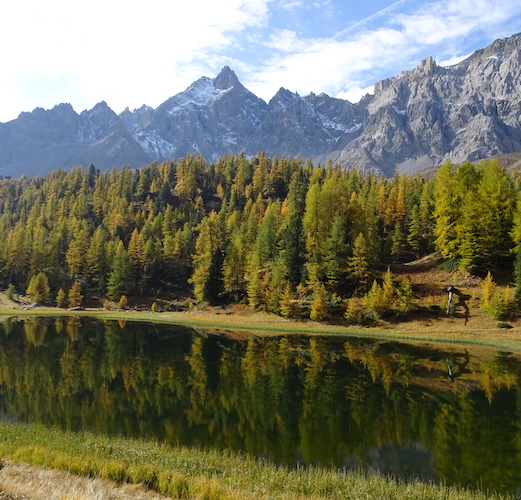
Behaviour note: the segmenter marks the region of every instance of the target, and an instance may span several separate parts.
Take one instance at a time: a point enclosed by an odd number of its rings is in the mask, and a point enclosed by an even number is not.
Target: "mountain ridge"
[[[457,163],[521,151],[521,33],[495,41],[454,66],[442,67],[431,57],[424,59],[414,68],[376,83],[373,93],[354,104],[322,93],[303,96],[282,88],[267,103],[243,86],[233,71],[226,65],[214,79],[204,76],[154,109],[145,105],[132,111],[127,108],[118,115],[103,101],[79,114],[66,102],[47,110],[40,108],[20,114],[17,119],[0,124],[0,176],[40,175],[54,169],[93,164],[101,170],[123,166],[142,167],[154,161],[164,161],[199,153],[212,162],[221,155],[244,153],[252,156],[261,151],[270,156],[300,156],[324,163],[330,160],[345,167],[376,171],[389,177],[398,171],[411,174],[449,160]]]

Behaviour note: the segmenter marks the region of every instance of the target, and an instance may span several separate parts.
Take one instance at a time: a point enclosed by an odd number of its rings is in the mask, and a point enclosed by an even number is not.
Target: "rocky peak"
[[[213,80],[214,88],[216,89],[225,90],[234,87],[238,86],[242,86],[234,72],[226,65],[221,71],[217,77]]]
[[[281,107],[285,107],[292,102],[295,102],[299,97],[297,93],[294,93],[282,87],[281,87],[270,101],[269,104],[270,106]]]
[[[135,109],[132,111],[127,107],[124,111],[119,114],[119,117],[125,126],[128,131],[132,131],[141,120],[153,113],[153,108],[147,105],[143,105],[139,108]]]

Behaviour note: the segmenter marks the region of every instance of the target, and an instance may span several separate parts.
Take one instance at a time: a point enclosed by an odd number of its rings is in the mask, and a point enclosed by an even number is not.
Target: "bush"
[[[452,272],[458,269],[460,264],[458,260],[456,259],[449,259],[442,262],[436,266],[437,269],[449,272]]]
[[[6,296],[9,300],[13,300],[13,299],[17,292],[15,287],[11,282],[5,292]]]
[[[513,316],[516,304],[515,295],[513,289],[509,287],[502,289],[498,288],[489,272],[482,285],[481,308],[495,319],[501,321],[511,318]]]
[[[128,301],[126,296],[124,295],[122,295],[118,303],[118,308],[121,309],[126,309],[128,306]]]

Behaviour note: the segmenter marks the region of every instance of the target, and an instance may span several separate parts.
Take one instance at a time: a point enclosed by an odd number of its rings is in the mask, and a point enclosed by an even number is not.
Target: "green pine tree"
[[[120,297],[131,292],[134,285],[134,264],[132,259],[129,255],[122,242],[120,241],[117,247],[111,271],[107,281],[107,296],[112,300],[119,300]]]

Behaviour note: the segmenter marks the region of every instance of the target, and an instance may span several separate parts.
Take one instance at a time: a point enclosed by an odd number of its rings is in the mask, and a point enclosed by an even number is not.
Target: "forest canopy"
[[[100,172],[92,165],[85,169],[56,170],[42,177],[0,180],[0,286],[51,303],[86,296],[106,297],[114,301],[144,297],[188,297],[212,303],[247,302],[250,306],[289,316],[297,297],[315,297],[310,314],[321,320],[321,302],[340,300],[370,292],[376,267],[413,260],[436,251],[466,272],[484,271],[500,263],[511,266],[521,239],[520,177],[509,174],[497,160],[457,166],[446,162],[431,180],[397,174],[391,179],[331,165],[313,165],[309,159],[304,165],[300,158],[267,158],[260,153],[255,157],[225,155],[212,164],[195,155],[134,170],[127,167]]]

